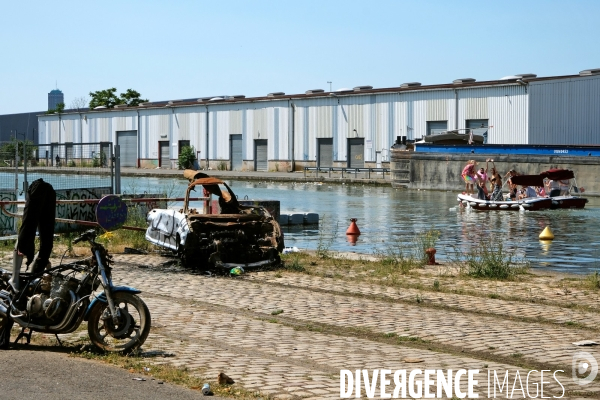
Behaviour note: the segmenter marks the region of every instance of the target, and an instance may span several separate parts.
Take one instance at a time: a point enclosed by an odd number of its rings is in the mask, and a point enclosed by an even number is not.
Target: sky
[[[600,0],[551,1],[464,1],[456,0],[384,1],[322,0],[284,1],[172,0],[34,1],[3,1],[0,16],[0,114],[47,110],[47,92],[57,88],[63,91],[67,109],[75,98],[85,97],[89,102],[89,93],[113,87],[120,93],[132,88],[151,101],[184,99],[223,95],[263,96],[270,92],[303,93],[308,89],[351,88],[356,86],[393,87],[405,82],[432,84],[449,83],[458,78],[490,80],[521,73],[534,73],[540,76],[571,75],[585,69],[600,68],[600,21]]]

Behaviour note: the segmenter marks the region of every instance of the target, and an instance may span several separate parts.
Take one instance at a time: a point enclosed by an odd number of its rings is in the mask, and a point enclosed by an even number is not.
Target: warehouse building
[[[39,144],[68,144],[62,151],[68,151],[70,143],[110,142],[120,145],[122,166],[148,168],[176,168],[178,155],[184,145],[193,146],[202,167],[233,170],[300,170],[303,166],[338,167],[376,167],[389,165],[391,147],[398,137],[405,136],[409,141],[449,130],[472,128],[485,137],[487,143],[496,144],[600,145],[600,69],[590,69],[575,75],[547,77],[538,77],[534,74],[517,74],[493,81],[479,81],[469,78],[456,80],[451,83],[426,86],[413,82],[390,88],[376,88],[361,86],[329,92],[319,89],[309,90],[302,94],[290,95],[280,92],[271,93],[264,97],[226,96],[144,103],[137,107],[118,106],[113,109],[98,108],[94,110],[39,116]]]

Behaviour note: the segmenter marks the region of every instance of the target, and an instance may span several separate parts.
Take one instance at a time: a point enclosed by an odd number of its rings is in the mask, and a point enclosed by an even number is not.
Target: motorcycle
[[[58,335],[74,332],[83,321],[87,321],[89,337],[93,345],[104,351],[130,353],[136,350],[145,342],[151,328],[151,316],[148,308],[142,299],[136,295],[142,291],[126,286],[114,286],[111,277],[111,269],[112,258],[102,244],[95,241],[97,233],[93,230],[88,230],[72,242],[75,244],[86,240],[90,244],[92,256],[88,258],[50,268],[38,273],[21,273],[20,268],[23,257],[14,252],[13,269],[12,273],[0,268],[0,338],[3,334],[5,348],[10,340],[10,331],[14,322],[23,328],[15,343],[24,336],[29,344],[33,331]],[[94,294],[101,284],[103,290],[99,295]]]

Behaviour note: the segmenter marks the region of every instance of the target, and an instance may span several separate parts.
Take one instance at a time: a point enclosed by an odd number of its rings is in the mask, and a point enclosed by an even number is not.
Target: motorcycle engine
[[[63,316],[71,302],[70,291],[75,291],[80,281],[76,278],[63,276],[58,273],[53,274],[46,274],[39,280],[34,281],[33,284],[36,284],[39,292],[30,297],[27,304],[27,311],[30,316],[38,318],[43,317],[53,320]]]

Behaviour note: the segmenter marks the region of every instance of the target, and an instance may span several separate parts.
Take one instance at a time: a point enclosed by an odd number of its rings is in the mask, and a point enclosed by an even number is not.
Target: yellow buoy
[[[545,228],[539,236],[539,239],[544,240],[553,240],[554,238],[554,236],[549,226],[546,226]]]

